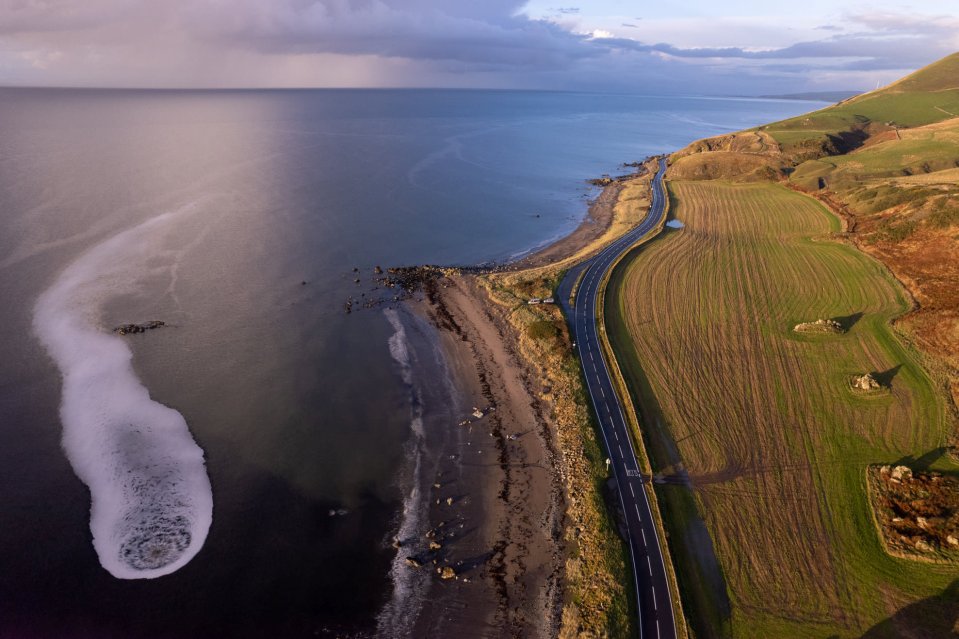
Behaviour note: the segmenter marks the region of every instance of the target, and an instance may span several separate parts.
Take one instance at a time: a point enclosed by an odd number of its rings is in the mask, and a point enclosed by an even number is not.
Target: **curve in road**
[[[631,557],[639,611],[639,630],[641,639],[676,639],[675,619],[661,544],[623,410],[613,386],[598,336],[599,329],[598,310],[602,282],[606,274],[623,254],[659,224],[665,214],[665,194],[663,180],[667,160],[661,158],[658,170],[653,180],[651,206],[645,217],[636,227],[591,258],[570,269],[561,281],[556,294],[573,334],[597,420],[601,430],[620,498]],[[570,301],[572,290],[577,281],[581,281],[574,300]]]

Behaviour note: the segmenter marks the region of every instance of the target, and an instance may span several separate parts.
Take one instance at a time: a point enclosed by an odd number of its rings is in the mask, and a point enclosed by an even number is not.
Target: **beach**
[[[439,412],[446,416],[425,430],[418,485],[409,492],[404,520],[418,519],[418,536],[406,525],[396,541],[397,555],[394,574],[395,590],[407,598],[407,617],[393,616],[395,624],[388,629],[381,621],[379,633],[420,637],[473,636],[557,637],[565,626],[576,626],[579,614],[567,605],[566,583],[570,540],[582,534],[582,526],[573,526],[568,515],[570,462],[583,456],[564,436],[557,404],[562,402],[546,375],[548,363],[532,361],[525,351],[521,332],[511,317],[516,310],[490,294],[490,282],[484,275],[451,273],[425,284],[425,290],[404,304],[404,334],[425,319],[432,330],[419,324],[415,331],[424,342],[433,339],[441,363],[417,367],[415,387],[436,389],[446,384],[447,400]],[[538,276],[545,268],[587,255],[607,242],[617,216],[616,205],[623,190],[623,181],[608,184],[590,205],[588,215],[572,234],[516,263],[510,281],[527,273]],[[435,412],[418,389],[414,391],[425,415]],[[544,304],[542,310],[562,323],[559,308]],[[415,500],[426,506],[422,516],[411,516]],[[569,353],[566,333],[557,344]],[[396,595],[387,610],[400,608]],[[428,379],[429,375],[446,375],[445,379]],[[430,470],[422,473],[425,458]],[[419,352],[430,350],[421,342]]]

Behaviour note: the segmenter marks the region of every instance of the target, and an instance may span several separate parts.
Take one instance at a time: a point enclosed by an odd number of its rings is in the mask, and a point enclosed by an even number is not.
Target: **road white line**
[[[657,618],[656,622],[657,634],[657,639],[660,639],[661,635],[660,632],[660,628],[659,621]]]
[[[635,493],[632,484],[630,484],[629,487],[629,489],[634,499],[635,497]]]
[[[651,565],[651,564],[648,554],[646,557],[647,561],[648,569],[649,576],[652,576]]]
[[[636,511],[639,521],[642,522],[642,518],[640,514],[640,512],[638,508],[638,505],[634,504],[634,507]]]
[[[651,587],[651,589],[653,597],[654,607],[654,611],[659,609],[658,608],[657,601],[654,587]]]
[[[648,544],[647,543],[644,529],[641,528],[641,531],[643,539],[644,547]]]

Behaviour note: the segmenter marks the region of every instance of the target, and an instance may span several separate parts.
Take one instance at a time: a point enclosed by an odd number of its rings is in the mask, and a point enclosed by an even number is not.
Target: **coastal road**
[[[651,206],[645,218],[633,229],[592,258],[570,269],[559,285],[556,295],[570,325],[598,422],[600,426],[613,475],[616,481],[627,533],[639,609],[639,630],[641,639],[676,639],[675,619],[661,544],[654,521],[622,406],[613,388],[607,363],[598,339],[599,326],[598,313],[600,283],[613,264],[639,239],[657,226],[665,214],[665,193],[663,183],[666,161],[660,158],[660,165],[653,181]],[[580,281],[574,300],[569,302],[576,280]]]

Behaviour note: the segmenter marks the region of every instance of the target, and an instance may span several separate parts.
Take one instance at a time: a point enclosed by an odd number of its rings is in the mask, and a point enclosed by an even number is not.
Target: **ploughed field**
[[[947,470],[953,469],[942,454],[950,429],[943,403],[912,353],[897,338],[888,322],[909,308],[902,290],[878,262],[828,236],[839,229],[838,221],[814,200],[770,183],[671,182],[672,214],[685,224],[644,247],[613,275],[607,309],[610,335],[629,386],[642,407],[646,441],[656,470],[667,482],[656,487],[670,530],[687,611],[701,635],[752,637],[898,636],[907,628],[929,637],[951,630],[958,610],[951,586],[959,571],[951,567],[892,557],[884,552],[868,501],[865,472],[870,464],[910,463]],[[837,319],[845,332],[795,333],[794,325],[819,319]],[[851,378],[868,371],[884,386],[879,392],[863,393],[851,389]],[[704,518],[720,570],[709,572],[709,542],[693,531],[697,515]]]

